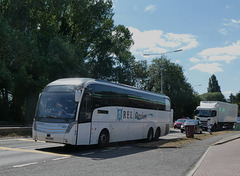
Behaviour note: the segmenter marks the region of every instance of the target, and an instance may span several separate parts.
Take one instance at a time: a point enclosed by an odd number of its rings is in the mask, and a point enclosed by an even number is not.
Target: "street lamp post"
[[[162,63],[161,64],[161,74],[160,72],[161,76],[161,89],[160,93],[163,94],[163,82],[162,84],[163,80],[162,71],[163,70]]]
[[[178,50],[171,51],[163,53],[147,53],[143,54],[143,56],[147,56],[156,55],[161,55],[161,56],[165,54],[171,53],[178,52],[182,51],[182,49],[178,49]]]
[[[162,58],[162,55],[170,53],[178,52],[182,51],[182,49],[178,49],[178,50],[171,51],[163,53],[147,53],[142,55],[144,56],[159,55],[161,55]],[[163,68],[162,67],[162,62],[161,64],[161,73],[160,71],[161,77],[161,94],[163,94],[163,79],[162,81],[163,77],[162,74],[163,76],[162,72]]]
[[[194,85],[193,88],[198,86],[202,86],[202,84],[198,84],[200,85]]]

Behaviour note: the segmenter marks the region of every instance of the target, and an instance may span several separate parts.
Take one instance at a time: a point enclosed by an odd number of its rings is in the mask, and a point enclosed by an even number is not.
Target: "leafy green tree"
[[[114,81],[133,85],[135,60],[130,51],[130,47],[133,43],[132,39],[132,35],[128,29],[122,25],[115,26],[113,18],[112,0],[46,0],[42,1],[22,0],[2,0],[0,3],[0,37],[1,41],[0,46],[0,71],[1,75],[0,86],[0,103],[4,117],[11,113],[12,120],[17,121],[27,120],[33,117],[36,101],[39,91],[49,82],[56,79],[64,77],[91,77]]]
[[[10,26],[9,26],[0,13],[0,62],[0,121],[9,121],[8,117],[10,110],[10,98],[13,84],[12,75],[11,71],[9,70],[9,66],[11,62],[11,52],[13,51],[11,46],[12,42],[11,38],[12,34]]]
[[[219,87],[218,81],[215,75],[214,74],[209,78],[208,93],[213,92],[221,92],[220,85]]]
[[[163,76],[163,93],[170,97],[172,105],[172,107],[174,110],[174,119],[176,119],[183,116],[185,117],[187,116],[191,117],[193,115],[193,111],[198,104],[199,104],[198,100],[195,96],[195,95],[191,86],[187,81],[183,73],[183,70],[181,66],[177,64],[171,62],[163,56],[164,57],[154,59],[151,64],[149,70],[149,80],[147,84],[147,89],[151,91],[158,92],[159,94],[161,87],[161,69],[164,69],[162,70]]]
[[[69,44],[68,41],[63,40],[62,38],[57,36],[50,41],[48,49],[48,56],[47,54],[48,61],[48,65],[47,63],[48,69],[48,76],[49,80],[55,80],[59,78],[68,77],[82,77],[87,75],[87,69],[85,68],[85,64],[83,59],[81,56],[82,52],[81,49],[72,44]]]
[[[130,49],[133,43],[132,36],[131,32],[126,27],[122,25],[117,25],[114,29],[112,33],[112,48],[111,48],[114,64],[112,65],[113,69],[113,75],[114,81],[131,85],[134,85],[133,80],[134,75],[133,70],[133,69],[135,65],[135,59],[133,55],[131,54]]]
[[[235,103],[235,96],[231,93],[229,97],[229,102],[231,103]]]
[[[36,54],[36,49],[30,39],[18,30],[14,30],[2,16],[0,16],[1,20],[0,37],[1,42],[0,47],[0,62],[1,66],[0,70],[1,74],[0,89],[1,91],[0,96],[2,100],[1,108],[2,106],[4,110],[0,112],[3,113],[3,120],[6,120],[10,122],[15,121],[22,121],[25,114],[28,109],[24,110],[24,105],[25,101],[29,96],[31,92],[36,91],[36,87],[37,81],[41,78],[41,74],[36,74],[39,65],[35,64],[38,62],[38,54]]]
[[[240,92],[238,92],[235,96],[235,103],[236,103],[240,104]]]
[[[226,102],[226,100],[224,96],[221,92],[210,92],[212,93],[207,93],[203,94],[200,96],[202,100],[207,101],[221,101]]]
[[[230,96],[230,100],[233,100],[230,102],[238,105],[238,116],[240,116],[240,92],[238,92],[235,96],[231,94]],[[232,98],[231,99],[231,97],[232,97]]]
[[[209,101],[222,101],[226,102],[226,100],[224,96],[221,92],[221,89],[218,83],[218,81],[215,75],[213,74],[209,79],[208,92],[208,93],[203,94],[200,96],[202,100]]]
[[[133,71],[132,69],[133,73],[132,80],[133,86],[137,87],[141,89],[146,89],[149,77],[148,75],[149,75],[148,65],[146,60],[142,60],[140,61],[136,61],[134,62]]]

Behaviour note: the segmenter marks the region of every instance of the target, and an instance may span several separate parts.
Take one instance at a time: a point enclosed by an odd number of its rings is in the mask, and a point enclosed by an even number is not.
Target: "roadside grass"
[[[157,141],[143,143],[139,143],[135,145],[139,147],[150,148],[178,148],[183,147],[183,146],[188,144],[191,143],[208,138],[219,135],[223,134],[230,133],[234,132],[234,130],[229,130],[227,131],[223,131],[213,132],[212,135],[208,133],[200,134],[194,134],[194,138],[187,138],[185,137],[173,139],[167,140],[161,139],[161,138]]]
[[[33,136],[32,135],[32,133],[28,131],[15,131],[17,132],[2,133],[0,135],[0,139],[3,138],[19,138],[22,137],[20,138],[24,137],[25,138]]]

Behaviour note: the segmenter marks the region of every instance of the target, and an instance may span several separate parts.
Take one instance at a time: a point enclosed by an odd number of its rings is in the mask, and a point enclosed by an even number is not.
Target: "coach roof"
[[[59,79],[52,82],[47,85],[48,86],[66,85],[73,85],[77,87],[75,88],[81,88],[86,87],[91,84],[98,83],[96,84],[109,85],[116,87],[124,88],[126,89],[135,90],[140,92],[144,92],[148,94],[153,94],[164,97],[168,97],[165,95],[143,90],[135,87],[123,84],[115,83],[102,80],[98,80],[91,78],[62,78],[64,79]]]

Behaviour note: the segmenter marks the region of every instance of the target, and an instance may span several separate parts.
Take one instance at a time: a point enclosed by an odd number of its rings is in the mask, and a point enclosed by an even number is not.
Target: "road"
[[[195,164],[210,145],[215,141],[219,141],[223,136],[216,136],[209,139],[199,141],[180,148],[161,148],[161,149],[137,147],[135,144],[136,142],[121,143],[114,144],[109,147],[103,148],[99,148],[95,146],[79,147],[74,148],[70,147],[64,147],[63,145],[38,142],[37,143],[30,139],[8,139],[0,140],[0,175],[3,176],[19,175],[17,176],[37,175],[52,176],[56,175],[60,176],[71,175],[121,175],[127,176],[136,175],[175,175],[186,175],[187,172],[192,169]],[[174,135],[182,135],[182,134],[171,133],[170,139]],[[159,139],[163,141],[167,139]],[[225,134],[225,136],[230,134]]]

